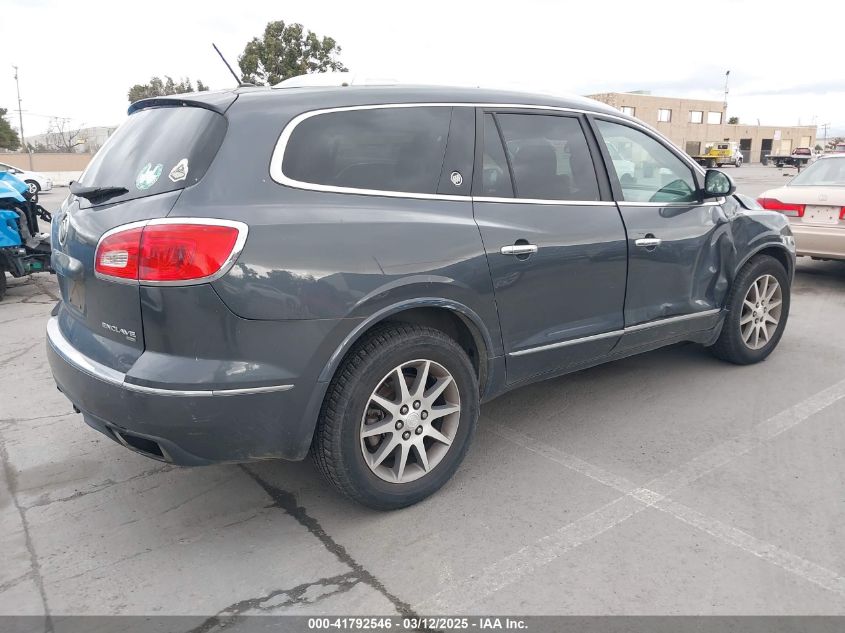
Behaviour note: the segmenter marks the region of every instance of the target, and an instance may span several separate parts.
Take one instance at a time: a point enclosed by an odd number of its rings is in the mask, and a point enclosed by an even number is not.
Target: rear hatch
[[[184,188],[196,184],[206,172],[226,134],[227,123],[223,115],[210,109],[180,102],[164,105],[134,111],[94,157],[74,188],[79,194],[70,196],[63,206],[63,212],[53,224],[53,264],[57,273],[62,299],[59,322],[62,332],[75,348],[90,358],[120,371],[127,371],[144,350],[139,284],[130,280],[102,279],[95,272],[95,254],[98,242],[109,231],[126,224],[165,217],[172,209]]]

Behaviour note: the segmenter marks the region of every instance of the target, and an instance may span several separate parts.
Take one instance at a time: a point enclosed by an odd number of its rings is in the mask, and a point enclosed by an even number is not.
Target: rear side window
[[[435,194],[440,180],[452,111],[452,107],[403,107],[328,112],[307,118],[294,127],[286,145],[281,170],[288,179],[319,185],[359,189],[414,193]]]
[[[206,172],[225,136],[227,127],[226,119],[221,115],[203,108],[175,106],[144,109],[132,114],[105,143],[80,177],[80,183],[85,186],[102,187],[124,187],[129,191],[125,194],[108,198],[108,204],[130,199],[177,190],[198,182]]]
[[[584,133],[578,120],[572,117],[530,114],[497,114],[496,119],[499,124],[512,171],[515,194],[518,198],[537,199],[591,201],[600,199],[597,178]]]

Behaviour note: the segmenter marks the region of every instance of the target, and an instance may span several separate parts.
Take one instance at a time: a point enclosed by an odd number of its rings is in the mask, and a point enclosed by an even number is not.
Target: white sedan
[[[788,217],[796,243],[797,254],[816,258],[845,260],[845,155],[826,155],[813,163],[792,179],[786,186],[766,191],[757,199],[765,209],[781,212]]]
[[[51,178],[41,173],[37,172],[24,170],[4,163],[0,163],[0,171],[5,172],[10,172],[29,186],[29,190],[31,194],[37,194],[43,191],[50,191],[53,186],[53,182]]]

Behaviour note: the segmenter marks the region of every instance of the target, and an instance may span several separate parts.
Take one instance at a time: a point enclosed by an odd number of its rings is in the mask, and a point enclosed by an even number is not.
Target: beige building
[[[724,103],[720,101],[689,99],[655,96],[642,92],[625,93],[605,93],[588,95],[593,99],[603,102],[639,119],[657,129],[690,155],[702,154],[709,143],[727,140],[738,142],[746,162],[760,162],[763,155],[791,152],[795,147],[814,147],[816,143],[816,128],[812,126],[767,126],[740,124],[728,124]]]

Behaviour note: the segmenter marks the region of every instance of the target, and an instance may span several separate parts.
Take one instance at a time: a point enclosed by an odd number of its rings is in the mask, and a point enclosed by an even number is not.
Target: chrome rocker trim
[[[714,316],[720,313],[722,309],[713,309],[705,311],[660,319],[626,327],[622,329],[545,345],[529,348],[508,353],[508,356],[514,357],[590,342],[619,336],[660,326],[702,318]]]

